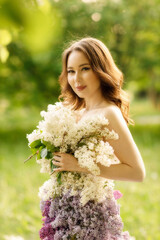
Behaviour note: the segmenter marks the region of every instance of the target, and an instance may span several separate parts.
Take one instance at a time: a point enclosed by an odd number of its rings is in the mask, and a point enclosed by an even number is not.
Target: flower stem
[[[38,151],[27,158],[24,162],[25,163],[28,161],[37,154],[38,154],[39,149]]]

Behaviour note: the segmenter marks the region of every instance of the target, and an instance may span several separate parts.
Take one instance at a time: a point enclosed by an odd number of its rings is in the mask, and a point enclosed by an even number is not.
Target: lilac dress
[[[45,201],[41,201],[40,206],[42,213],[43,219],[43,227],[39,230],[40,240],[68,240],[66,239],[75,240],[77,239],[82,240],[128,240],[135,239],[130,236],[128,231],[123,232],[123,224],[122,220],[120,216],[120,206],[117,202],[118,197],[117,194],[118,191],[113,192],[112,197],[105,197],[103,202],[97,202],[94,200],[90,200],[83,206],[80,201],[80,191],[75,195],[70,194],[70,189],[66,193],[61,195]]]
[[[42,213],[43,219],[43,227],[39,230],[40,239],[45,240],[59,240],[63,239],[65,240],[69,239],[74,240],[74,239],[87,240],[130,240],[135,238],[130,236],[128,231],[123,232],[123,224],[122,220],[120,216],[120,206],[117,202],[116,198],[116,194],[113,199],[107,198],[101,203],[97,203],[93,200],[88,201],[84,206],[81,205],[80,200],[80,195],[71,196],[69,190],[67,193],[61,196],[56,197],[52,200],[42,201],[40,205]]]

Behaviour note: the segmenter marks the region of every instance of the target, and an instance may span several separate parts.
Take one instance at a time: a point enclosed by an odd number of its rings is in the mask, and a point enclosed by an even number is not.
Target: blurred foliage
[[[29,106],[33,104],[43,106],[45,102],[51,102],[56,100],[59,94],[58,77],[61,71],[61,55],[68,42],[77,38],[88,36],[96,37],[104,42],[110,50],[118,67],[124,72],[124,87],[138,96],[149,96],[156,107],[160,109],[160,70],[159,66],[160,58],[160,46],[159,42],[160,30],[159,26],[160,4],[160,0],[143,0],[139,1],[115,0],[71,0],[67,1],[63,0],[0,0],[0,80],[0,96],[1,100],[0,105],[4,108],[15,106]]]

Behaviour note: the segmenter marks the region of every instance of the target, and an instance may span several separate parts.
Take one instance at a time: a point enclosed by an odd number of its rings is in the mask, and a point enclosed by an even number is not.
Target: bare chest
[[[76,123],[77,123],[81,120],[87,118],[95,116],[100,115],[100,114],[104,116],[106,115],[106,110],[105,109],[101,110],[103,109],[96,110],[98,109],[87,112],[83,111],[85,110],[78,111],[75,113],[76,117]]]

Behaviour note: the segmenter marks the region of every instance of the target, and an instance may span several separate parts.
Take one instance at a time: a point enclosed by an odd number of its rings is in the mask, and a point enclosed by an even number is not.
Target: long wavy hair
[[[123,79],[123,75],[116,65],[107,47],[99,40],[91,37],[86,37],[88,38],[83,38],[77,41],[72,42],[67,49],[63,52],[62,59],[63,66],[62,67],[62,72],[59,78],[59,81],[61,89],[61,93],[59,97],[59,101],[63,101],[63,105],[70,105],[73,110],[79,110],[85,107],[85,103],[84,99],[79,97],[72,89],[68,82],[67,75],[67,64],[69,55],[74,51],[79,51],[83,52],[88,59],[90,63],[91,67],[93,71],[98,77],[101,83],[101,90],[103,95],[108,102],[116,104],[120,109],[125,120],[127,124],[134,124],[133,120],[129,118],[129,97],[127,93],[122,89]]]

